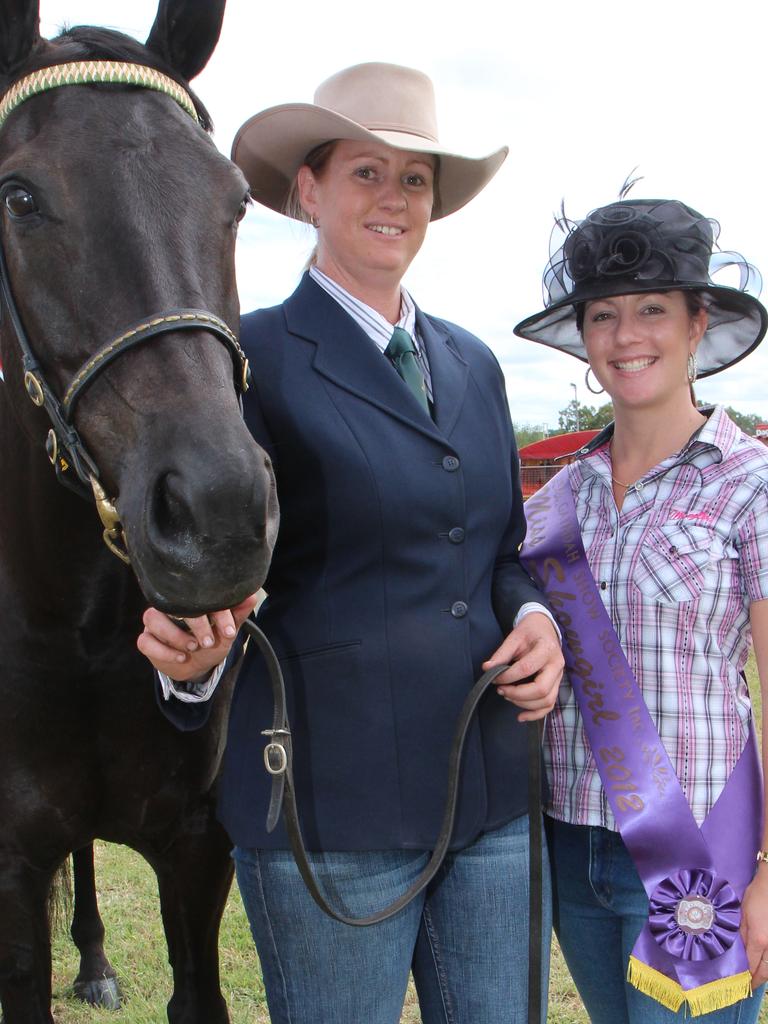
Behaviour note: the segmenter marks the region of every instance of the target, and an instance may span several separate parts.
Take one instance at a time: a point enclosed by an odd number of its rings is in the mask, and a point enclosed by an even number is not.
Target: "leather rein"
[[[233,330],[220,318],[209,311],[197,309],[172,309],[151,315],[128,327],[89,357],[74,375],[63,398],[59,399],[47,381],[24,328],[12,290],[2,240],[0,236],[0,314],[3,306],[8,314],[22,357],[25,390],[33,404],[45,410],[51,423],[45,447],[58,479],[86,499],[93,497],[104,528],[103,539],[110,551],[128,565],[130,560],[115,499],[108,497],[101,483],[96,461],[87,449],[73,423],[74,408],[84,392],[110,364],[130,349],[164,333],[188,330],[202,330],[217,337],[229,350],[234,364],[234,386],[240,398],[248,388],[250,376],[248,361]],[[152,89],[169,95],[197,122],[194,104],[188,93],[177,83],[153,68],[110,61],[87,61],[82,63],[57,65],[39,70],[15,83],[0,100],[0,129],[12,111],[32,96],[59,86],[101,83],[120,83]]]
[[[367,916],[352,917],[335,908],[322,892],[310,862],[301,831],[293,775],[293,754],[284,680],[279,661],[268,639],[252,619],[247,619],[242,627],[257,646],[267,666],[274,706],[272,727],[261,732],[268,740],[264,750],[264,765],[273,779],[266,828],[271,833],[278,823],[282,814],[294,860],[308,891],[318,906],[330,917],[348,926],[364,927],[379,923],[397,914],[428,886],[437,874],[448,852],[456,814],[462,757],[467,735],[481,700],[509,665],[495,666],[480,677],[466,697],[457,721],[449,756],[447,793],[440,830],[428,862],[413,883],[395,900],[383,909]],[[543,844],[541,821],[541,722],[528,723],[529,897],[528,1002],[528,1024],[540,1024],[542,997],[541,981],[542,935],[542,866]]]

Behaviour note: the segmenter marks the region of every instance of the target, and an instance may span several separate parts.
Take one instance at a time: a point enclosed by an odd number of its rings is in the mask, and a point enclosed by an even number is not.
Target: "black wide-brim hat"
[[[708,327],[697,350],[698,378],[709,376],[741,360],[759,344],[768,329],[768,313],[757,297],[762,283],[759,272],[736,253],[713,251],[720,226],[677,200],[622,200],[591,212],[582,222],[558,221],[558,227],[567,233],[564,241],[551,258],[543,276],[545,309],[517,324],[513,331],[519,336],[556,348],[587,362],[587,355],[577,323],[577,308],[590,300],[620,295],[677,290],[702,292],[708,314]],[[715,284],[711,275],[727,267],[737,267],[740,276],[739,287]]]

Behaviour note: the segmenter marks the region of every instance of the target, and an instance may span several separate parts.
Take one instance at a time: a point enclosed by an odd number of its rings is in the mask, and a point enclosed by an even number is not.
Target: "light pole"
[[[575,415],[576,421],[576,431],[580,431],[580,417],[578,401],[577,392],[577,387],[575,383],[571,382],[569,386],[573,388],[574,394]]]

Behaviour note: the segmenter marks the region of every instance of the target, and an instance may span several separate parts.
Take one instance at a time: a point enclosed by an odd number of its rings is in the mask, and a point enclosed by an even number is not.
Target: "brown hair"
[[[684,295],[688,312],[691,319],[695,317],[702,311],[707,309],[707,299],[706,295],[703,291],[685,290]],[[693,382],[689,382],[689,388],[690,398],[695,409],[698,405]]]
[[[327,165],[336,145],[339,140],[335,139],[323,143],[311,150],[301,164],[308,166],[315,177],[319,177]],[[296,175],[293,180],[283,208],[284,214],[294,219],[307,223],[311,223],[310,218],[301,205],[298,187],[298,176]]]

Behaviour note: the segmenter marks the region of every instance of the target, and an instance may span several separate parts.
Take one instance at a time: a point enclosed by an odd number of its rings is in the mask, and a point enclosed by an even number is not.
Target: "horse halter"
[[[87,499],[92,495],[104,527],[103,538],[108,548],[126,564],[130,562],[123,529],[114,499],[109,499],[100,482],[98,469],[73,424],[73,409],[84,391],[109,364],[129,349],[169,331],[202,330],[217,337],[229,349],[234,365],[234,385],[240,399],[249,386],[250,372],[247,359],[235,334],[221,318],[205,310],[191,309],[174,309],[149,316],[123,331],[89,358],[75,374],[63,398],[59,400],[47,382],[24,329],[12,292],[2,240],[0,236],[0,300],[7,310],[22,354],[25,390],[31,401],[46,411],[52,425],[46,441],[46,451],[60,481]],[[155,69],[140,65],[111,61],[89,61],[43,68],[16,82],[0,101],[0,130],[11,112],[28,98],[58,86],[101,83],[126,84],[151,89],[168,95],[197,122],[198,118],[191,97],[178,83]],[[76,475],[76,480],[69,475],[72,469]]]

